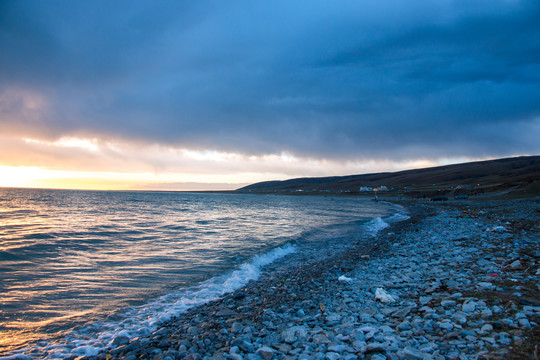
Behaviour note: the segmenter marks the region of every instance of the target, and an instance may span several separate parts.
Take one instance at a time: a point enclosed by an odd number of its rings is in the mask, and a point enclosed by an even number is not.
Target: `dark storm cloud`
[[[90,134],[172,144],[183,146],[253,153],[289,152],[316,157],[379,157],[402,158],[449,156],[499,156],[539,152],[540,104],[540,6],[537,1],[399,1],[377,2],[362,1],[236,2],[42,2],[2,1],[0,29],[0,91],[7,95],[12,89],[41,95],[49,102],[45,112],[28,114],[19,100],[1,100],[1,131],[39,132],[53,138],[68,134]]]

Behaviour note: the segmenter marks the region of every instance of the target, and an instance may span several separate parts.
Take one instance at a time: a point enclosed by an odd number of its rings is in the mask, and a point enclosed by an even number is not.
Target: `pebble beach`
[[[408,211],[410,218],[380,231],[375,237],[336,248],[324,248],[291,254],[267,266],[260,278],[244,287],[217,300],[194,308],[164,324],[150,335],[131,339],[121,336],[114,339],[112,348],[88,359],[190,359],[265,359],[374,359],[538,359],[540,336],[540,202],[536,200],[503,200],[432,203],[401,203]]]

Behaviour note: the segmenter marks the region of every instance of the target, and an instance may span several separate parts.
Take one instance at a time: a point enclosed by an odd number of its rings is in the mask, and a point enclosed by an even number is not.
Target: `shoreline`
[[[114,340],[118,347],[85,359],[265,359],[384,359],[533,358],[539,340],[540,290],[538,286],[539,202],[513,200],[496,202],[476,201],[442,204],[408,203],[396,202],[409,210],[411,218],[384,229],[372,240],[352,245],[345,250],[324,249],[320,254],[295,253],[268,265],[259,279],[220,299],[194,308],[164,324],[149,336],[132,339],[120,337]],[[390,295],[381,299],[387,303],[375,299],[376,294]]]

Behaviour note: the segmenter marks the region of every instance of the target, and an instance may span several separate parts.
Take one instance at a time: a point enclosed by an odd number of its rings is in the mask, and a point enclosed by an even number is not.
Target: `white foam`
[[[112,347],[114,339],[120,336],[126,336],[130,338],[146,335],[157,329],[159,325],[175,316],[177,316],[191,308],[217,299],[246,285],[249,281],[258,279],[261,273],[262,268],[283,257],[296,251],[294,246],[288,244],[263,254],[256,256],[248,263],[242,264],[239,268],[228,273],[208,280],[194,287],[170,293],[144,305],[136,308],[127,313],[125,319],[119,322],[105,322],[92,324],[85,328],[68,333],[61,343],[49,344],[40,350],[47,353],[43,358],[50,359],[61,359],[70,355],[79,356],[95,355],[101,350],[108,347]],[[17,356],[25,356],[19,353],[14,359],[19,359]],[[33,350],[39,350],[35,346]]]
[[[411,217],[402,213],[397,213],[387,218],[386,221],[393,223],[404,221],[409,219]]]
[[[371,220],[364,225],[364,229],[367,234],[371,236],[376,236],[378,232],[384,229],[385,228],[389,227],[389,224],[379,217],[378,217]]]
[[[210,279],[193,288],[174,292],[166,295],[144,306],[135,309],[124,322],[111,331],[102,333],[99,338],[107,341],[108,347],[115,338],[121,335],[131,337],[143,335],[151,332],[164,322],[184,312],[190,308],[199,305],[215,300],[246,285],[249,281],[258,279],[262,268],[278,259],[297,251],[293,245],[286,245],[261,255],[255,256],[251,262],[242,264],[239,268],[227,274]]]

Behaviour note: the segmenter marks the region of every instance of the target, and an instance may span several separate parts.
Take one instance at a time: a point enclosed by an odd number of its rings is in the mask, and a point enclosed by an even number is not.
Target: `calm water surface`
[[[0,356],[18,351],[36,357],[58,358],[70,354],[90,354],[104,346],[119,333],[135,336],[149,331],[167,317],[239,287],[255,277],[265,264],[309,244],[330,242],[371,219],[389,217],[397,211],[394,206],[355,198],[276,196],[158,192],[112,192],[21,189],[0,189]]]

